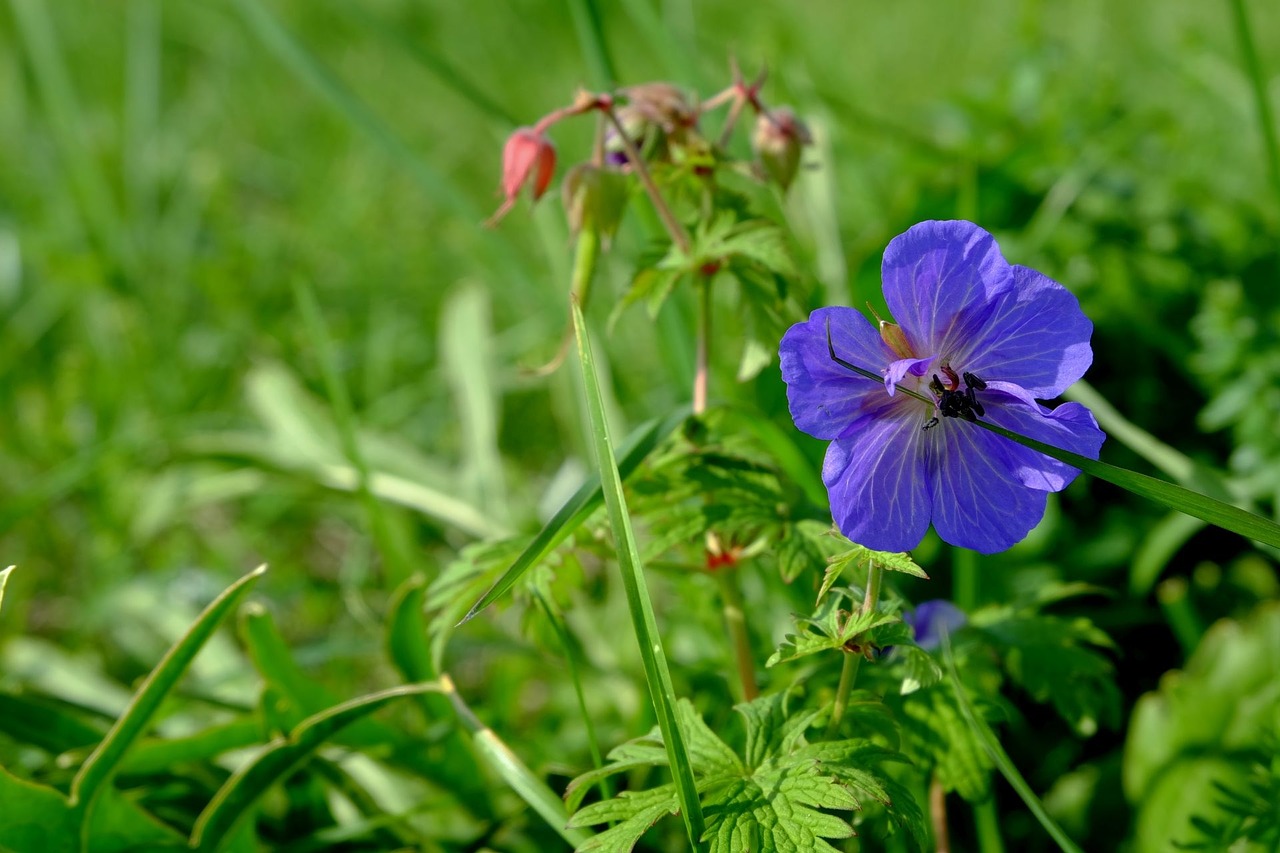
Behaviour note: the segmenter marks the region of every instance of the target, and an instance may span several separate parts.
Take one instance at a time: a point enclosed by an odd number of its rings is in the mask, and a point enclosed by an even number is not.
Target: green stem
[[[993,790],[986,798],[973,805],[975,828],[980,853],[1004,853],[1004,847],[1000,824],[999,815]]]
[[[563,652],[582,718],[594,767],[598,769],[604,766],[603,754],[600,748],[594,725],[588,711],[581,679],[579,663],[580,651],[571,634],[558,607],[538,588],[534,596],[551,625]],[[607,800],[613,797],[612,785],[608,777],[602,777],[599,781],[598,786],[603,799]]]
[[[744,602],[737,581],[736,574],[726,568],[714,573],[721,591],[725,622],[732,644],[744,701],[750,702],[760,694],[755,675],[755,665],[745,618]]]
[[[847,709],[849,696],[855,682],[862,658],[860,654],[853,652],[846,652],[841,674],[833,706],[832,717],[827,729],[827,737],[833,737],[838,730],[844,714]],[[877,607],[884,570],[873,559],[868,562],[868,576],[866,592],[859,613],[864,616],[874,611]]]
[[[683,254],[687,256],[691,253],[692,243],[688,234],[664,199],[653,178],[640,152],[619,120],[613,107],[609,105],[600,107],[618,134],[629,161],[673,241]]]
[[[698,298],[698,324],[696,342],[695,370],[693,392],[692,409],[695,417],[704,413],[707,407],[709,378],[709,351],[711,331],[711,294],[710,279],[704,276],[700,278],[697,284]]]
[[[1280,143],[1277,139],[1274,120],[1271,112],[1266,83],[1252,34],[1252,30],[1245,5],[1244,0],[1231,0],[1231,4],[1236,31],[1246,70],[1249,76],[1262,133],[1270,180],[1278,202],[1280,202]]]
[[[838,731],[848,705],[848,701],[859,670],[862,659],[861,653],[845,652],[843,660],[841,675],[833,705],[832,716],[826,731],[827,738],[833,738]]]

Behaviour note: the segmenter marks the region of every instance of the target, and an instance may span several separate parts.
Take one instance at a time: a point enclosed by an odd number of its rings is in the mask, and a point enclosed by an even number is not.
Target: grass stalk
[[[631,523],[613,450],[613,442],[605,415],[603,398],[582,310],[575,299],[573,303],[574,322],[588,408],[591,417],[597,452],[597,463],[631,618],[639,646],[648,686],[672,772],[691,849],[700,850],[705,824],[694,779],[692,766],[678,722],[675,693]]]

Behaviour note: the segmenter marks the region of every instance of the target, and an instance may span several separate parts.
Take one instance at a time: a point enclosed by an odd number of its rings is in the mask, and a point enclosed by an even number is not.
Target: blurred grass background
[[[1228,3],[1179,0],[754,4],[668,0],[432,3],[275,0],[56,2],[11,0],[0,9],[0,561],[16,564],[0,622],[6,678],[33,681],[81,662],[125,682],[145,671],[200,603],[256,563],[274,566],[261,588],[305,662],[326,661],[326,678],[362,683],[375,620],[398,570],[436,575],[465,544],[492,533],[529,529],[557,505],[589,458],[573,370],[539,381],[520,370],[552,355],[566,323],[569,235],[554,197],[488,231],[505,134],[568,102],[575,87],[668,80],[708,96],[728,84],[728,59],[770,70],[766,101],[792,104],[816,132],[808,170],[786,203],[819,304],[879,298],[879,255],[888,239],[919,219],[969,217],[995,232],[1008,258],[1050,273],[1078,294],[1097,327],[1092,383],[1133,422],[1205,465],[1253,477],[1263,507],[1276,499],[1276,447],[1280,203]],[[983,590],[993,598],[1057,577],[1124,589],[1135,554],[1162,513],[1097,484],[1079,484],[1045,526]],[[638,310],[623,316],[605,350],[620,425],[669,411],[686,400],[692,371],[691,308],[677,299],[655,323]],[[403,557],[400,570],[377,557],[328,407],[320,357],[293,295],[300,284],[314,293],[352,403],[370,467],[399,477],[385,535]],[[1201,624],[1274,591],[1274,573],[1233,537],[1207,531],[1173,548],[1165,573],[1194,580]],[[1183,658],[1151,595],[1126,597],[1093,618],[1134,641],[1120,667],[1134,696]],[[1280,108],[1280,5],[1253,2],[1248,9],[1271,104]],[[777,371],[739,387],[727,353],[719,362],[712,397],[748,400],[785,419]],[[623,290],[642,229],[631,222],[601,280],[592,313],[601,322]],[[587,156],[590,125],[556,128],[562,167]],[[1149,463],[1113,439],[1103,458],[1148,471]],[[491,681],[496,709],[520,673]],[[944,564],[920,597],[945,594]],[[589,34],[595,8],[604,47]]]

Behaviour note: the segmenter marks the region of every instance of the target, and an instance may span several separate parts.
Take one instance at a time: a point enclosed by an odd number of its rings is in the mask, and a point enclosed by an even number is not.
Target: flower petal
[[[1061,284],[1034,270],[1016,265],[1012,267],[1014,288],[998,297],[983,327],[968,344],[967,351],[971,356],[955,356],[956,362],[989,382],[993,379],[1020,385],[1037,398],[1054,398],[1083,375],[1092,362],[1091,337],[1093,325],[1081,310],[1078,299]]]
[[[877,373],[895,357],[883,342],[875,327],[858,311],[843,306],[815,310],[807,321],[793,325],[785,334],[780,345],[780,364],[793,420],[799,429],[819,439],[835,439],[860,417],[891,401],[882,384],[852,372],[832,360],[828,346],[827,329],[830,323],[831,344],[839,358]]]
[[[885,387],[889,395],[893,397],[897,385],[908,373],[917,377],[924,376],[936,356],[931,356],[923,358],[914,358],[900,359],[891,363],[885,372]]]
[[[959,419],[946,419],[931,432],[941,435],[942,443],[931,478],[931,492],[933,523],[940,537],[950,544],[988,554],[1005,550],[1024,538],[1043,516],[1047,499],[1047,492],[1027,487],[1018,477],[1016,463],[1006,445],[1013,445],[1008,440]]]
[[[927,221],[918,224],[892,240],[884,253],[882,276],[886,303],[916,353],[938,353],[946,357],[966,344],[984,324],[993,302],[1013,286],[1012,272],[991,235],[972,223],[964,221]]]
[[[928,528],[930,516],[929,486],[924,473],[929,450],[929,433],[923,431],[917,407],[893,407],[886,415],[867,419],[856,435],[834,441],[828,448],[823,471],[823,480],[827,487],[833,516],[841,532],[856,543],[875,550],[898,552],[909,550],[919,544]]]
[[[1096,460],[1106,437],[1091,412],[1080,403],[1064,403],[1051,410],[1039,405],[1028,390],[1006,382],[991,382],[982,393],[988,419],[995,424],[1043,442]],[[1046,491],[1061,491],[1081,472],[1077,468],[998,436],[993,436],[1006,446],[1017,477],[1028,488]]]

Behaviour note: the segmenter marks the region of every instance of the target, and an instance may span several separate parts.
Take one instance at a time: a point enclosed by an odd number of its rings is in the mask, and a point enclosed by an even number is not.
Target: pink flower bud
[[[799,167],[802,147],[812,141],[808,130],[789,108],[781,107],[769,113],[763,112],[758,116],[753,138],[753,147],[765,175],[785,191],[794,179]]]
[[[513,206],[521,190],[531,182],[531,192],[535,201],[546,192],[555,170],[556,156],[554,146],[545,136],[533,129],[522,127],[513,132],[504,145],[502,187],[505,198],[502,204],[487,223],[491,226],[500,221]]]

